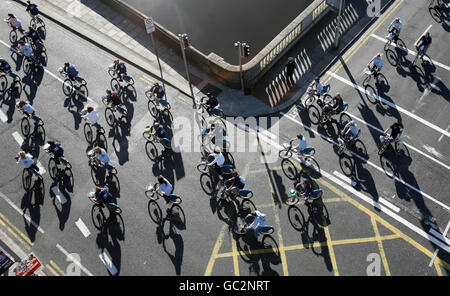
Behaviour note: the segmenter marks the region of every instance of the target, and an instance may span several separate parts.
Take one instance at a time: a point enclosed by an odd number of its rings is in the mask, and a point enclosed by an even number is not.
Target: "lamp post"
[[[196,107],[193,90],[192,85],[190,79],[188,65],[185,53],[185,49],[190,46],[187,34],[185,33],[181,34],[178,34],[179,38],[180,45],[184,62],[185,66],[187,79],[189,84],[191,95],[193,101],[193,105],[194,109]]]
[[[344,4],[345,0],[340,0],[339,7],[338,17],[338,21],[337,25],[335,29],[335,38],[333,43],[333,47],[336,48],[338,48],[340,41],[340,40],[342,33],[342,11]]]
[[[242,58],[244,57],[248,57],[250,52],[250,46],[245,43],[240,43],[242,42],[238,41],[233,45],[237,48],[238,54],[238,60],[240,71],[241,88],[243,92],[245,92],[244,88],[244,84],[242,66]]]

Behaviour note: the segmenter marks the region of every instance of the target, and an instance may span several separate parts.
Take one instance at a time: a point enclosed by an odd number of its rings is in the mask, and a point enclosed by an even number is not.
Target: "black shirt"
[[[401,129],[402,128],[398,127],[397,128],[393,125],[390,127],[392,131],[391,132],[391,137],[393,137],[395,139],[397,137],[401,130]]]
[[[423,45],[428,45],[432,43],[432,40],[431,35],[428,37],[426,37],[425,35],[421,37],[420,41],[421,41]]]

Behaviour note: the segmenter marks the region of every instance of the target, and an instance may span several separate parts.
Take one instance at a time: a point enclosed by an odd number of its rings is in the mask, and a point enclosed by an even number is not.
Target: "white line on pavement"
[[[447,169],[450,170],[450,166],[445,164],[442,162],[434,158],[428,154],[423,152],[420,150],[403,141],[400,141],[404,144],[409,148],[424,156],[433,161],[437,163]],[[369,123],[368,123],[354,115],[350,113],[346,112],[347,114],[358,121],[362,122],[363,123],[369,127],[381,133],[382,135],[384,132],[384,131],[376,127]]]
[[[75,223],[76,225],[82,233],[85,236],[83,237],[87,237],[91,234],[89,230],[85,224],[80,217]]]
[[[0,119],[3,123],[7,121],[8,118],[7,117],[1,109],[0,112]]]
[[[433,63],[433,64],[442,68],[448,71],[450,71],[450,67],[446,65],[436,61],[432,59],[430,59],[426,56],[425,55],[424,60],[426,60]],[[394,46],[414,56],[418,55],[417,54],[416,52],[403,47],[395,44],[392,44],[392,46]],[[388,40],[384,38],[374,34],[373,34],[370,36],[381,41],[384,43],[388,42],[386,41]]]
[[[412,118],[443,134],[448,137],[450,137],[450,133],[439,127],[414,114],[401,107],[400,107],[385,99],[377,95],[368,94],[364,91],[366,90],[358,85],[357,85],[346,79],[341,77],[336,74],[329,71],[328,70],[327,74],[342,82],[366,94],[371,96],[387,105]]]
[[[404,185],[420,194],[424,197],[430,200],[439,205],[448,211],[450,211],[450,207],[429,195],[425,193],[408,183],[398,177],[393,175],[364,158],[357,154],[353,152],[348,150],[351,154],[360,159],[365,163],[366,163],[385,174],[389,177]],[[306,129],[316,134],[334,145],[339,145],[335,141],[328,137],[323,135],[309,127],[304,125],[304,124],[288,115],[287,116],[284,112],[280,112],[281,115],[286,115],[285,117],[294,122],[300,125]]]
[[[13,203],[7,196],[0,192],[0,197],[4,200],[15,210],[22,216],[32,225],[40,232],[43,234],[45,233],[43,229],[36,223],[26,214]]]
[[[114,265],[111,260],[105,252],[101,252],[103,253],[99,254],[99,257],[103,263],[104,263],[108,270],[111,274],[112,275],[118,274],[117,273],[118,271]]]
[[[430,228],[429,232],[433,235],[438,238],[444,242],[448,245],[450,246],[450,239],[447,238],[442,234],[438,232],[433,228]]]
[[[67,202],[67,198],[64,195],[59,189],[58,186],[55,186],[51,188],[52,192],[54,193],[56,198],[57,198],[61,205],[65,204]]]
[[[378,201],[385,205],[385,206],[389,207],[389,208],[397,213],[401,212],[400,211],[400,208],[391,203],[385,199],[381,197],[378,197]]]
[[[357,183],[355,181],[348,177],[344,175],[337,171],[335,171],[332,173],[347,183],[354,187]]]
[[[1,241],[7,245],[19,258],[25,258],[27,255],[18,244],[17,244],[7,235],[0,229],[0,241]]]
[[[64,249],[61,245],[57,244],[56,247],[66,256],[66,260],[68,260],[74,263],[89,276],[93,276],[93,274],[86,268],[75,258]]]
[[[433,265],[439,250],[438,248],[434,253],[432,258],[429,264],[429,267],[433,267],[431,266]]]
[[[438,140],[439,143],[442,139],[444,137],[442,136],[444,135],[441,135]],[[450,126],[450,125],[449,125],[446,130],[447,132],[449,130]]]

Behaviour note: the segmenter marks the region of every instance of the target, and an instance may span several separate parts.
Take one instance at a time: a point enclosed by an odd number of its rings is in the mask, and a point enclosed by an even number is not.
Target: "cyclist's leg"
[[[97,130],[103,129],[102,128],[102,126],[97,122],[93,124],[92,125],[97,128]]]

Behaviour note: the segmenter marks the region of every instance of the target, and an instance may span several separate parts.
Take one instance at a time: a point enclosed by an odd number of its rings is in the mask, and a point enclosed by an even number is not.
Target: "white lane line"
[[[84,97],[91,102],[93,107],[95,108],[98,107],[97,103],[93,100],[91,98],[87,97],[83,94],[77,90],[75,90],[76,93]],[[44,67],[44,71],[57,80],[62,83],[64,82],[61,78],[51,72],[45,68]],[[0,43],[11,50],[20,55],[23,55],[20,53],[5,42],[2,40],[0,40]]]
[[[99,257],[103,263],[104,263],[108,270],[111,274],[112,275],[118,274],[117,273],[118,271],[114,265],[111,260],[105,252],[104,252],[100,254]]]
[[[430,26],[425,30],[423,34],[419,36],[419,37],[414,44],[418,44],[417,43],[420,39],[420,38],[426,34],[431,29],[432,25],[431,23]]]
[[[8,118],[7,117],[1,109],[0,112],[0,119],[3,123],[7,121]]]
[[[67,202],[67,198],[64,195],[59,189],[58,186],[55,186],[51,188],[51,189],[55,196],[57,198],[61,205],[65,204]]]
[[[0,229],[0,241],[4,242],[19,258],[25,258],[27,255],[18,244],[17,244],[7,235]]]
[[[450,133],[447,131],[435,125],[416,115],[410,112],[403,108],[398,106],[387,100],[377,95],[367,94],[369,95],[389,106],[408,116],[433,129],[443,134],[448,137],[450,137]],[[342,82],[358,90],[363,93],[366,93],[364,88],[359,86],[346,79],[341,77],[336,74],[329,71],[328,70],[327,74]]]
[[[354,187],[355,186],[357,185],[356,181],[355,181],[352,179],[344,175],[337,171],[335,171],[332,173],[347,183]]]
[[[434,155],[439,158],[442,158],[443,157],[441,153],[438,152],[435,148],[428,145],[423,145],[423,149],[424,148],[430,153]]]
[[[448,71],[450,71],[450,67],[446,65],[432,59],[430,59],[426,56],[425,55],[424,59],[434,64],[435,65],[440,67]],[[391,45],[404,51],[412,55],[412,56],[416,56],[418,54],[414,51],[410,50],[406,48],[395,44],[391,44]],[[388,42],[386,41],[388,40],[384,38],[374,34],[373,34],[370,36],[381,41],[384,43]]]
[[[70,261],[74,263],[89,276],[93,276],[93,274],[86,268],[75,258],[71,255],[73,254],[68,253],[61,245],[57,244],[56,246],[66,257],[66,261]]]
[[[400,142],[404,144],[409,148],[415,151],[425,157],[433,161],[447,169],[450,170],[450,166],[434,158],[427,153],[425,153],[420,150],[401,140]],[[376,127],[369,123],[368,123],[354,115],[350,113],[346,112],[347,114],[358,121],[359,121],[363,123],[369,127],[381,133],[382,134],[384,134],[384,131]],[[444,135],[440,136],[443,137],[443,136]]]
[[[13,132],[12,135],[13,137],[19,145],[20,147],[23,144],[24,140],[21,135],[17,132]],[[40,162],[41,161],[37,161],[36,165],[37,165],[39,169],[39,173],[42,175],[44,175],[46,172],[45,168],[44,168]]]
[[[85,238],[89,236],[91,234],[89,230],[85,224],[80,217],[75,223],[76,225],[82,233],[83,234]]]
[[[429,267],[433,267],[431,266],[433,265],[439,250],[438,248],[434,253],[432,258],[429,264]]]
[[[429,233],[440,239],[440,240],[444,242],[448,245],[450,246],[450,239],[449,239],[445,237],[444,236],[444,235],[438,232],[433,228],[430,228]]]
[[[14,204],[7,196],[0,192],[0,197],[4,200],[15,210],[22,216],[32,225],[40,232],[43,234],[46,232],[36,223],[25,213]]]
[[[441,135],[438,140],[439,143],[442,139],[444,137],[442,136],[444,135]],[[450,125],[449,125],[446,130],[447,132],[449,130],[450,126]]]
[[[368,164],[374,168],[385,174],[391,178],[413,190],[420,194],[424,197],[432,201],[445,209],[450,212],[450,207],[429,195],[425,193],[408,183],[398,177],[393,175],[364,158],[357,154],[351,151],[347,150],[354,156],[362,160],[363,162]],[[323,135],[309,127],[305,125],[299,121],[287,115],[283,112],[280,112],[281,115],[286,115],[285,117],[294,122],[300,125],[306,129],[312,132],[331,143],[335,145],[339,145],[335,141],[328,137]]]
[[[385,199],[381,197],[378,197],[378,201],[382,203],[383,204],[388,207],[395,212],[398,213],[400,212],[400,208],[396,206],[390,202]]]

